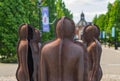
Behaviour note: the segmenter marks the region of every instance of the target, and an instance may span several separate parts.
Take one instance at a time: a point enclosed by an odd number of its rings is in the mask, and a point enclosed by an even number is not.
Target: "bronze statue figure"
[[[82,47],[85,53],[84,54],[84,80],[82,81],[88,81],[88,77],[89,69],[89,64],[88,60],[89,62],[88,57],[88,53],[86,47],[83,42],[84,41],[78,40],[75,39],[74,43],[75,41],[75,45],[76,44]]]
[[[89,60],[89,81],[100,81],[102,77],[102,70],[100,65],[100,61],[102,50],[101,45],[98,38],[100,33],[100,32],[99,28],[95,25],[89,25],[85,27],[83,31],[83,41],[86,43],[87,47],[88,54]]]
[[[22,24],[19,28],[19,40],[17,49],[18,61],[18,69],[17,67],[16,77],[18,81],[30,81],[29,78],[29,74],[27,62],[28,50],[28,39],[27,41],[28,33],[28,29],[27,24]]]
[[[28,57],[27,58],[28,68],[30,81],[34,81],[33,78],[34,67],[33,56],[33,51],[32,53],[33,50],[31,46],[31,40],[33,40],[34,28],[35,27],[32,27],[29,23],[28,26]]]
[[[24,24],[20,26],[19,29],[19,36],[20,40],[19,40],[17,48],[18,62],[18,69],[17,67],[16,77],[18,81],[38,81],[38,66],[39,62],[38,64],[39,58],[38,59],[39,55],[40,45],[39,41],[40,39],[40,35],[39,30],[36,29],[29,24]]]
[[[32,78],[33,76],[33,81],[38,81],[38,69],[39,61],[38,63],[39,59],[40,53],[39,54],[41,45],[39,42],[40,40],[40,34],[39,30],[35,29],[34,28],[33,38],[30,42],[30,45],[32,50],[33,64],[34,69],[33,74]]]
[[[74,43],[73,40],[75,30],[75,26],[74,21],[67,17],[62,17],[58,22],[56,26],[56,32],[57,38],[55,40],[44,45],[41,50],[40,69],[41,69],[39,77],[40,76],[41,76],[39,81],[83,81],[84,71],[84,51],[82,47]]]

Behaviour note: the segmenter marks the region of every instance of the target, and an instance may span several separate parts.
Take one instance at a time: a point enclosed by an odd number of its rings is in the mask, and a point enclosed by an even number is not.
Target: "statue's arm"
[[[40,75],[41,75],[40,79],[41,77],[41,81],[47,81],[47,70],[45,57],[45,51],[42,50],[41,52],[41,56],[40,67],[41,71],[40,69],[41,73]]]
[[[92,69],[92,75],[91,73],[92,77],[91,75],[91,81],[94,80],[96,74],[99,67],[99,57],[98,53],[97,48],[96,46],[93,46],[91,51],[92,53],[93,64]]]
[[[77,69],[78,74],[77,78],[78,76],[78,81],[83,81],[84,73],[84,57],[82,53],[79,57],[78,61],[77,65],[78,63],[78,69],[77,67],[78,71]]]
[[[89,69],[88,57],[88,53],[86,49],[85,48],[84,59],[84,81],[88,81],[88,77]]]
[[[42,81],[40,80],[41,78],[40,79],[41,76],[41,70],[40,72],[41,68],[41,45],[40,47],[38,43],[39,48],[39,52],[38,59],[38,81]]]
[[[27,79],[29,79],[28,64],[27,63],[28,50],[28,45],[26,44],[20,49],[24,49],[20,51],[21,53],[20,52],[21,56],[21,60],[23,64],[23,70],[25,73]]]
[[[87,49],[85,45],[83,43],[75,41],[77,42],[74,42],[78,44],[78,45],[82,46],[82,47],[84,51],[84,81],[88,81],[88,76],[89,68],[88,55]]]

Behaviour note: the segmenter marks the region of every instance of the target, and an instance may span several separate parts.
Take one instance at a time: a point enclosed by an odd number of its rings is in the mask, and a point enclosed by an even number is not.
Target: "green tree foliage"
[[[73,16],[71,12],[67,9],[63,1],[61,0],[55,0],[57,1],[53,0],[44,0],[44,3],[43,1],[42,6],[48,6],[49,8],[49,17],[50,15],[49,20],[50,24],[51,22],[50,27],[50,32],[43,32],[42,40],[43,42],[46,41],[51,40],[55,38],[55,34],[54,31],[55,33],[54,22],[55,20],[63,16],[67,16],[68,17],[73,18]]]
[[[94,22],[102,28],[99,29],[104,30],[104,25],[106,24],[102,21],[105,19],[105,15],[104,14],[100,14],[102,15],[99,15],[99,19],[98,20],[96,15],[94,21]]]
[[[37,5],[38,0],[0,0],[0,62],[16,62],[16,49],[17,43],[19,39],[18,38],[18,28],[20,24],[26,23],[30,24],[35,27],[40,29],[39,26],[42,22],[41,14],[41,12],[39,17],[38,11],[40,10]],[[48,6],[49,8],[49,14],[50,18],[49,19],[51,24],[50,25],[50,32],[46,33],[47,32],[43,32],[42,39],[43,42],[53,39],[55,37],[54,30],[54,23],[52,23],[54,20],[64,15],[69,17],[72,18],[72,14],[71,13],[65,6],[64,2],[61,0],[43,0],[42,4],[40,5],[44,6]],[[39,18],[40,16],[40,20],[41,22],[39,22]],[[58,15],[55,15],[56,14]]]
[[[93,17],[93,22],[96,23],[97,23],[97,15],[95,15],[94,19]]]
[[[120,0],[115,0],[114,3],[108,3],[108,8],[107,6],[108,12],[107,10],[106,14],[102,14],[98,16],[95,16],[93,20],[93,22],[99,26],[102,32],[104,30],[105,32],[106,30],[106,32],[109,36],[110,40],[114,41],[113,40],[113,38],[111,36],[112,31],[112,27],[115,27],[116,31],[116,36],[118,41],[120,41],[120,32],[119,34],[120,28]]]
[[[24,1],[25,0],[13,0],[15,1],[9,0],[3,0],[1,1],[0,2],[0,12],[1,10],[0,15],[0,34],[1,32],[0,37],[0,57],[2,62],[15,62],[16,60],[16,49],[18,38],[18,28],[20,24],[25,23],[29,23],[35,25],[33,26],[37,26],[36,23],[38,20],[37,18],[38,14],[37,16],[36,10],[37,12],[36,7],[36,2],[32,2],[28,0]],[[34,14],[35,12],[36,14]]]

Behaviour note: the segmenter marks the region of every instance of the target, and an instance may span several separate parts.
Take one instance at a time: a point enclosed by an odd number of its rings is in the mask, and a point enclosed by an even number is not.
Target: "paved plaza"
[[[101,63],[104,76],[103,74],[103,76],[102,81],[120,81],[120,50],[118,49],[119,50],[114,50],[114,48],[110,47],[112,48],[107,48],[109,47],[101,46],[103,47],[103,51],[101,59]],[[4,64],[0,63],[0,81],[17,81],[15,77],[16,70],[18,65],[16,64]]]
[[[120,49],[116,50],[113,49],[115,48],[110,47],[112,48],[104,47],[103,45],[103,51],[102,55],[101,62],[103,73],[104,74],[102,80],[103,81],[120,81]]]

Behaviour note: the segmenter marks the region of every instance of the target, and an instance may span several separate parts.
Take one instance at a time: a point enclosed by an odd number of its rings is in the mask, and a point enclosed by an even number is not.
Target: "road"
[[[16,70],[18,65],[16,64],[6,64],[0,63],[0,81],[17,81],[15,77]]]
[[[112,46],[111,48],[105,47],[103,45],[103,50],[101,60],[101,64],[104,76],[103,75],[102,81],[120,81],[120,47],[118,50],[114,50],[114,49]]]
[[[103,50],[101,60],[101,64],[103,72],[103,76],[102,81],[120,81],[120,50],[114,50],[114,48],[110,48],[102,46]],[[6,64],[0,63],[0,81],[17,81],[15,77],[16,70],[18,65],[16,64]]]

